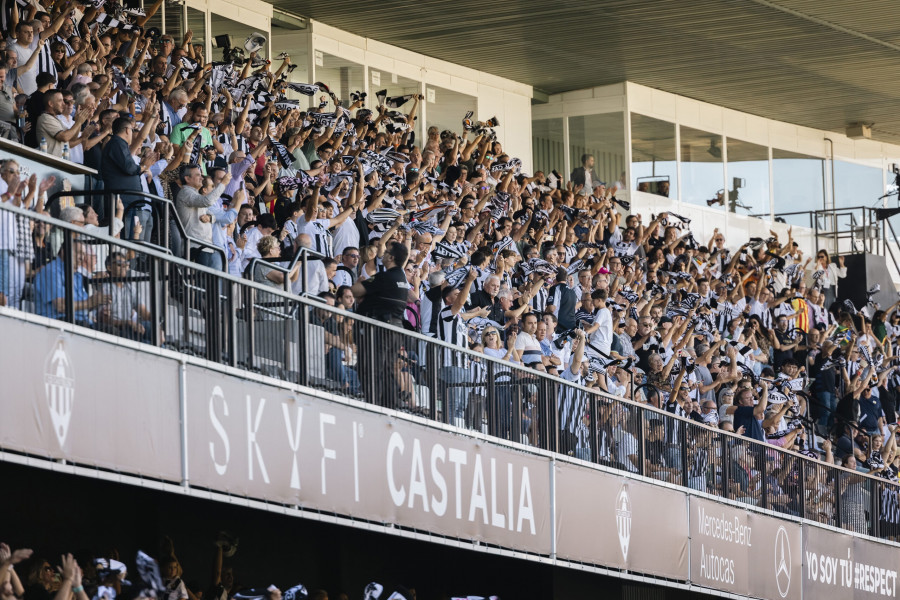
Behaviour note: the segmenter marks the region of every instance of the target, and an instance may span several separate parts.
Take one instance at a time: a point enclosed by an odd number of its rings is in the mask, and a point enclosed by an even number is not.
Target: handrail
[[[190,260],[190,250],[192,245],[207,248],[221,255],[223,267],[223,271],[227,271],[227,256],[224,249],[212,244],[187,235],[186,230],[177,213],[175,202],[170,199],[141,191],[109,189],[100,190],[60,191],[56,192],[49,197],[47,203],[48,209],[63,196],[85,196],[90,197],[103,195],[107,197],[107,204],[106,209],[112,216],[115,212],[114,199],[116,195],[126,195],[141,198],[133,204],[140,206],[149,205],[155,209],[157,204],[161,204],[165,207],[160,225],[162,232],[159,239],[168,240],[169,235],[168,224],[170,220],[174,220],[179,233],[186,242],[184,258]],[[109,222],[109,234],[113,237],[114,220],[110,215]],[[157,245],[146,242],[141,243],[164,250],[168,250],[167,246]]]
[[[58,168],[75,174],[97,176],[100,175],[96,170],[85,166],[83,164],[72,162],[10,140],[4,138],[0,138],[0,150],[4,150],[24,158],[52,167]]]
[[[287,276],[297,264],[298,261],[302,260],[301,272],[302,284],[302,296],[307,294],[306,285],[307,287],[308,262],[310,255],[315,260],[323,260],[328,256],[304,247],[300,247],[294,254],[287,268],[276,263],[274,259],[270,259],[262,257],[253,257],[243,272],[244,278],[252,280],[255,272],[256,265],[263,262],[269,265],[271,269],[281,272]],[[290,292],[290,285],[287,277],[284,278],[284,289]]]
[[[539,387],[547,404],[541,405],[548,411],[540,417],[546,417],[550,437],[539,441],[543,452],[558,452],[561,442],[557,426],[557,392],[566,388],[578,390],[583,395],[592,411],[598,401],[623,406],[634,412],[632,416],[636,422],[631,425],[633,435],[640,436],[639,448],[644,451],[644,432],[647,414],[658,415],[659,419],[682,423],[683,428],[679,438],[683,454],[690,442],[685,432],[709,436],[716,444],[721,444],[728,454],[722,454],[722,461],[732,460],[750,448],[755,448],[760,458],[765,458],[766,453],[780,452],[784,458],[792,457],[799,469],[817,468],[834,477],[835,490],[839,491],[841,478],[853,477],[868,483],[875,512],[871,512],[872,530],[877,536],[880,508],[875,502],[876,491],[884,489],[899,490],[898,486],[881,478],[813,460],[801,454],[742,436],[705,426],[653,406],[610,395],[595,389],[573,384],[560,378],[435,339],[319,302],[313,298],[296,296],[277,289],[213,270],[177,257],[170,256],[154,248],[110,237],[104,234],[86,234],[82,228],[47,216],[4,204],[0,208],[36,221],[45,222],[64,231],[64,243],[69,244],[77,237],[93,237],[125,249],[130,249],[145,255],[152,266],[149,275],[151,287],[157,285],[166,277],[152,267],[158,262],[189,267],[193,272],[207,274],[217,278],[219,291],[216,295],[224,294],[223,299],[234,307],[237,300],[246,290],[259,290],[277,297],[286,304],[290,302],[300,307],[299,317],[284,318],[284,332],[299,330],[302,336],[305,327],[297,327],[298,319],[308,320],[312,309],[329,312],[372,328],[373,333],[393,332],[404,335],[408,349],[411,341],[423,344],[427,354],[427,368],[434,372],[441,364],[440,352],[450,350],[487,364],[487,373],[495,375],[502,370],[509,372],[512,380],[518,378],[515,385],[523,385],[532,382]],[[590,428],[592,456],[596,456],[596,461],[603,462],[596,454],[597,448],[596,442],[600,424],[592,412]],[[308,356],[309,348],[301,343],[299,369],[307,368],[314,357]],[[253,354],[253,315],[246,315],[246,325],[249,329],[249,351]],[[681,475],[684,487],[689,487],[687,460],[682,462]],[[242,368],[242,363],[233,354],[230,358],[217,361]],[[237,318],[236,310],[229,310],[221,319],[234,323]],[[828,505],[835,510],[837,524],[841,526],[840,504]],[[766,507],[768,490],[762,487],[761,506]],[[722,481],[727,477],[728,463],[722,462]],[[68,306],[66,312],[68,320],[74,312],[74,306]],[[641,459],[638,473],[645,473],[645,463]],[[207,327],[215,330],[218,324],[207,320]],[[473,381],[466,385],[470,387],[483,384]],[[800,511],[805,510],[805,500],[801,500]],[[761,466],[764,476],[766,467],[764,459]],[[232,344],[238,343],[232,331]],[[73,294],[66,294],[70,305]],[[212,318],[215,312],[210,312],[207,319]],[[361,353],[360,359],[370,359]],[[67,252],[65,256],[70,257],[73,253]],[[287,378],[294,383],[298,381]]]

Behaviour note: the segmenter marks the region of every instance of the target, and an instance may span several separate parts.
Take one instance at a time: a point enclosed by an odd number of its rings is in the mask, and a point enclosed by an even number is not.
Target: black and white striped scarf
[[[191,165],[192,164],[198,165],[200,158],[202,142],[202,131],[195,139],[191,152],[190,161]]]
[[[38,73],[50,73],[58,82],[58,73],[55,62],[53,61],[51,48],[51,44],[45,44],[41,47],[38,59]]]
[[[311,186],[315,181],[315,177],[309,175],[303,171],[297,171],[298,175],[294,177],[287,176],[279,177],[276,181],[282,190],[293,190],[298,188]]]
[[[286,169],[292,165],[294,161],[293,157],[285,145],[278,141],[274,138],[270,136],[270,144],[273,148],[278,159],[282,167]]]
[[[284,85],[289,89],[307,96],[312,96],[320,89],[318,85],[310,84],[288,82]]]
[[[126,31],[134,30],[136,27],[133,25],[112,17],[109,13],[99,13],[96,18],[96,22],[104,29],[110,29],[115,28]]]

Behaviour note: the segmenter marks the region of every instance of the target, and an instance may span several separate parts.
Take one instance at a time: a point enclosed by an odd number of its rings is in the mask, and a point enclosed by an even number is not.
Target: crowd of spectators
[[[208,62],[188,31],[182,41],[143,27],[161,4],[130,12],[109,1],[99,7],[63,0],[46,7],[33,0],[10,6],[4,16],[6,62],[0,66],[0,134],[97,169],[95,187],[117,191],[114,215],[104,202],[57,208],[59,218],[94,232],[106,224],[123,239],[167,246],[157,208],[138,192],[169,198],[192,246],[189,260],[276,288],[316,297],[327,304],[430,336],[448,344],[613,396],[641,402],[700,423],[897,482],[900,460],[896,422],[898,307],[858,306],[837,299],[845,261],[822,250],[806,258],[790,236],[728,240],[717,229],[709,239],[695,239],[689,218],[673,213],[635,214],[617,194],[624,184],[601,181],[588,154],[568,179],[555,172],[526,174],[496,139],[497,120],[476,121],[467,113],[456,131],[429,128],[425,140],[414,137],[419,95],[352,94],[342,99],[323,83],[292,84],[290,56],[261,61],[255,51],[227,62]],[[324,310],[313,313],[311,323],[324,327],[328,375],[350,394],[381,392],[407,411],[422,407],[426,393],[410,348],[377,348],[344,314]],[[39,314],[60,319],[65,307],[64,252],[47,225],[0,213],[0,302],[17,308],[29,292]],[[84,325],[147,341],[149,309],[126,282],[134,253],[98,250],[75,241],[75,320]],[[636,441],[610,432],[628,421],[627,404],[611,404],[591,430],[585,393],[578,387],[560,386],[556,403],[560,449],[578,457],[606,457],[622,469],[638,470]],[[495,369],[490,383],[478,357],[442,348],[438,380],[449,389],[447,409],[454,423],[480,429],[485,387],[512,379],[509,367]],[[15,158],[0,161],[0,201],[43,213],[45,192],[58,182],[22,177]],[[673,432],[661,423],[650,423],[648,435],[659,450],[645,455],[651,470],[665,473],[683,468],[670,449]],[[526,399],[522,412],[521,441],[535,444],[537,413]],[[283,267],[304,247],[325,257],[311,262],[307,276]],[[754,464],[748,464],[744,493],[752,496],[761,484]],[[691,457],[691,477],[703,479],[704,464]],[[535,386],[519,386],[520,393],[533,396]],[[508,404],[511,386],[496,395]],[[367,348],[381,357],[361,359]],[[364,387],[378,378],[377,391]]]
[[[283,588],[273,584],[247,588],[245,580],[239,580],[230,560],[236,552],[238,540],[222,531],[217,539],[212,560],[212,578],[207,584],[186,575],[169,538],[164,539],[159,561],[140,550],[132,562],[120,556],[117,550],[105,553],[83,551],[77,557],[70,553],[61,556],[58,563],[49,557],[38,556],[32,549],[21,548],[14,551],[5,543],[0,543],[0,599],[9,600],[200,600],[329,600],[329,593],[323,589],[308,590],[302,583]],[[364,600],[416,600],[416,589],[398,585],[392,590],[377,582],[366,584],[361,595]],[[342,592],[331,595],[338,600],[347,600],[349,594]]]

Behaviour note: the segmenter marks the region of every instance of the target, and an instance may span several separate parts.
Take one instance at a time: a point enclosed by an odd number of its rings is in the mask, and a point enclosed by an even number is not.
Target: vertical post
[[[723,433],[722,432],[719,436],[721,447],[721,458],[722,462],[721,469],[722,498],[729,498],[730,464],[729,450],[730,446],[729,441],[729,436]]]
[[[493,361],[482,359],[485,360],[485,392],[487,407],[486,407],[488,418],[488,430],[490,434],[499,437],[504,437],[501,432],[500,419],[502,412],[502,408],[498,406],[497,396],[495,388],[495,365]],[[513,430],[511,426],[508,436],[512,437]]]
[[[287,379],[291,369],[291,361],[290,350],[292,337],[291,332],[293,321],[292,300],[286,296],[282,300],[283,309],[282,320],[283,324],[282,329],[283,344],[282,348],[283,354],[283,367],[282,378]],[[284,274],[283,282],[285,293],[291,293],[289,272]],[[292,376],[289,380],[293,381]]]
[[[688,423],[680,422],[676,417],[671,417],[676,423],[680,423],[679,429],[681,460],[681,478],[680,485],[687,487],[688,483],[688,463],[687,440],[687,431]]]
[[[255,312],[256,290],[253,288],[247,288],[247,295],[248,301],[246,305],[249,309],[246,315],[247,331],[247,368],[253,370],[256,365],[256,342],[255,335],[256,331],[255,320]]]
[[[539,398],[543,398],[543,405],[544,421],[546,424],[547,440],[545,449],[552,450],[558,453],[562,453],[560,446],[560,431],[559,412],[554,405],[552,396],[553,388],[549,381],[545,379],[540,379],[540,393]]]
[[[301,251],[301,269],[302,291],[302,295],[307,295],[308,277],[308,258],[307,249],[303,248]]]
[[[116,213],[116,208],[114,199],[115,195],[111,193],[105,193],[106,205],[105,207],[106,213],[105,217],[108,221],[108,235],[113,238],[115,234],[114,230],[115,222],[114,216]]]
[[[426,381],[428,386],[431,391],[431,402],[429,408],[429,419],[433,420],[437,420],[437,405],[439,401],[442,402],[442,414],[446,414],[446,408],[440,386],[438,384],[438,375],[439,362],[437,345],[431,342],[426,342]]]
[[[194,284],[193,279],[194,275],[193,271],[183,267],[173,267],[176,269],[180,269],[183,274],[181,283],[182,297],[182,342],[183,350],[190,347],[190,326],[189,321],[190,309],[192,305],[192,289]]]
[[[800,518],[806,518],[806,466],[808,461],[803,458],[799,458],[799,476],[798,491],[800,503],[799,514]]]
[[[869,509],[871,523],[869,530],[870,534],[874,537],[880,537],[880,489],[882,484],[873,478],[867,478],[868,488],[869,486],[870,510]]]
[[[646,475],[645,445],[646,441],[646,435],[645,426],[646,422],[645,415],[645,409],[639,406],[638,411],[639,423],[638,432],[639,438],[638,443],[639,473],[642,475]]]
[[[299,327],[298,334],[299,374],[299,384],[304,385],[309,385],[309,370],[310,372],[308,345],[309,311],[310,306],[301,300],[299,303]],[[362,356],[357,358],[362,361]]]
[[[170,225],[170,219],[169,210],[170,206],[168,202],[163,203],[162,220],[157,230],[160,232],[160,236],[159,245],[171,250]],[[226,269],[227,267],[227,260],[226,262]]]
[[[149,286],[150,294],[151,332],[151,343],[155,346],[159,346],[161,342],[160,320],[160,290],[159,261],[158,257],[150,256],[150,281]]]
[[[524,404],[527,392],[527,387],[518,383],[513,384],[511,379],[507,386],[507,406],[500,407],[495,414],[500,414],[505,410],[510,410],[510,436],[513,440],[521,444],[525,433],[522,428],[523,420]],[[534,427],[534,420],[532,416],[532,421],[531,426]],[[497,397],[495,394],[495,402]]]
[[[843,527],[841,512],[841,489],[840,480],[842,476],[842,470],[833,467],[834,475],[835,475],[834,480],[835,520],[834,525],[839,528]]]
[[[600,399],[599,395],[595,394],[589,394],[589,426],[588,431],[589,437],[590,459],[592,463],[600,463],[600,454],[597,446],[598,434],[597,436],[598,426],[598,418],[599,414],[598,403]]]
[[[241,289],[237,283],[231,281],[226,283],[228,291],[226,305],[229,312],[228,319],[230,322],[230,334],[228,342],[229,354],[228,364],[231,366],[237,366],[238,345],[237,341],[238,323],[236,302],[236,298]]]
[[[74,323],[74,277],[75,265],[73,253],[74,253],[74,246],[72,238],[72,232],[67,229],[63,229],[64,264],[65,276],[65,321],[69,323]]]
[[[754,449],[754,453],[759,450],[760,454],[758,458],[760,473],[760,479],[762,492],[761,497],[761,508],[768,508],[769,506],[767,479],[767,462],[763,445],[754,441],[752,446]]]

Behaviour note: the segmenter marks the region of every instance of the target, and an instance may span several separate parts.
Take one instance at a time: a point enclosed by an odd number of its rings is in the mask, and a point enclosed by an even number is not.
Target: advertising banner
[[[8,343],[0,344],[0,362],[3,366],[3,416],[0,420],[0,447],[44,457],[177,482],[181,480],[178,376],[177,363],[151,354],[126,349],[89,338],[10,318],[2,318],[4,337]]]
[[[729,505],[722,504],[696,497],[690,497],[691,557],[691,583],[741,595],[774,600],[786,599],[799,600],[801,596],[801,586],[798,580],[801,570],[801,529],[799,524],[763,515]]]
[[[386,416],[189,366],[187,372],[189,467],[191,485],[382,523],[393,523],[407,528],[541,554],[550,554],[550,460]]]
[[[180,367],[178,361],[0,315],[3,336],[12,343],[0,344],[0,363],[4,366],[0,449],[174,482],[186,477],[191,486],[431,534],[548,556],[555,551],[559,559],[640,573],[743,596],[773,600],[824,598],[839,600],[878,600],[897,597],[898,548],[841,532],[790,521],[619,475],[564,462],[550,459],[369,410],[191,365],[185,365],[184,416],[182,420]],[[877,489],[882,528],[900,520],[894,488]],[[183,451],[188,471],[182,473]]]
[[[805,525],[803,529],[804,559],[803,593],[806,598],[828,598],[832,600],[872,600],[897,597],[898,548],[821,528]]]
[[[563,559],[622,569],[684,581],[688,580],[688,535],[687,496],[682,492],[627,479],[620,476],[557,462],[556,474],[557,556]]]

